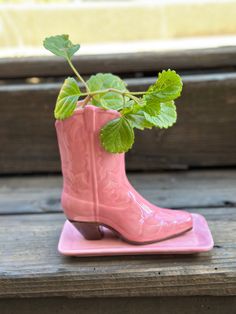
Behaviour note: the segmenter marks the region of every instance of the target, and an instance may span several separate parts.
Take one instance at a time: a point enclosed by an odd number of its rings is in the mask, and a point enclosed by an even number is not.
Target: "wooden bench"
[[[203,214],[208,221],[215,241],[214,249],[207,253],[191,255],[161,255],[77,258],[63,257],[57,251],[58,238],[65,219],[60,206],[60,195],[62,179],[59,173],[60,165],[53,124],[52,112],[56,94],[65,71],[63,64],[53,59],[31,60],[31,64],[26,64],[21,60],[12,65],[11,71],[6,70],[5,63],[0,61],[0,73],[2,81],[0,88],[0,111],[2,119],[0,126],[0,173],[4,174],[0,179],[0,314],[21,313],[67,313],[166,313],[236,313],[236,168],[236,91],[236,76],[229,58],[236,53],[231,47],[227,49],[201,52],[201,63],[194,52],[189,52],[177,63],[174,53],[166,56],[166,63],[184,73],[185,89],[179,111],[179,123],[169,131],[150,131],[136,134],[136,145],[127,157],[127,168],[137,172],[129,172],[130,180],[141,193],[155,204],[176,209],[182,208]],[[122,56],[117,59],[107,57],[102,60],[107,70],[122,74],[133,88],[139,89],[153,80],[153,71],[163,67],[163,56],[154,53],[147,56]],[[98,70],[101,62],[88,57],[83,63],[77,59],[85,74]],[[31,84],[29,78],[37,75],[41,77],[30,80],[39,83]],[[125,59],[129,68],[121,67]],[[53,78],[48,77],[52,70]]]

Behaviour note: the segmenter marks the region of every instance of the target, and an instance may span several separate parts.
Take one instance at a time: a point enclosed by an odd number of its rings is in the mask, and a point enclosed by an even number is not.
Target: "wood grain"
[[[26,215],[20,215],[2,216],[0,223],[0,250],[1,254],[0,277],[0,297],[41,297],[45,296],[91,297],[174,296],[189,296],[204,295],[223,296],[236,295],[236,207],[230,214],[230,220],[227,213],[227,209],[208,209],[203,212],[208,220],[215,242],[215,247],[213,251],[197,255],[171,256],[164,255],[154,256],[131,256],[80,258],[68,258],[60,256],[56,249],[59,235],[64,218],[62,214]],[[209,216],[218,211],[222,212],[216,220],[212,221]]]
[[[50,314],[54,313],[67,314],[75,314],[75,309],[79,309],[79,314],[140,314],[151,314],[155,313],[162,314],[175,314],[179,313],[184,314],[212,314],[233,313],[236,306],[236,298],[232,296],[225,297],[203,296],[197,296],[193,297],[158,297],[109,298],[78,298],[80,299],[58,297],[52,298],[24,298],[0,300],[1,314],[10,314],[15,313],[17,308],[18,313],[29,314]]]
[[[203,170],[201,171],[184,171],[161,173],[128,173],[129,180],[142,195],[153,203],[163,207],[176,208],[191,208],[200,207],[204,209],[209,207],[236,206],[236,170],[214,170],[210,171]],[[0,214],[50,213],[61,212],[60,197],[62,186],[62,177],[57,175],[57,176],[10,177],[0,178]]]
[[[163,69],[172,68],[178,70],[191,70],[195,69],[199,70],[206,69],[224,68],[236,66],[236,49],[233,45],[232,47],[224,47],[201,49],[191,49],[167,51],[156,51],[129,53],[125,52],[108,54],[86,55],[81,55],[74,58],[74,65],[80,70],[81,74],[93,74],[99,72],[126,73],[143,72],[156,72]],[[27,57],[23,58],[0,58],[0,78],[4,79],[9,78],[48,77],[52,77],[68,75],[72,75],[72,71],[67,64],[62,58],[54,57]]]
[[[1,209],[0,224],[0,298],[18,298],[53,297],[57,296],[64,297],[92,298],[97,297],[167,297],[208,296],[236,296],[236,224],[235,189],[236,171],[220,171],[197,171],[154,174],[132,174],[130,177],[135,186],[151,201],[163,204],[178,204],[172,207],[180,207],[185,204],[190,206],[189,211],[201,213],[206,217],[214,237],[215,247],[211,252],[200,254],[179,256],[175,255],[127,256],[76,258],[62,257],[57,251],[57,245],[60,232],[65,219],[58,207],[40,208],[40,202],[50,199],[50,194],[58,195],[61,185],[61,177],[7,178],[2,178],[0,182],[0,205]],[[225,198],[231,200],[230,207],[220,207]],[[154,193],[158,186],[158,196]],[[205,204],[205,208],[199,205]]]
[[[142,132],[137,131],[134,148],[127,155],[127,169],[136,170],[179,169],[195,167],[236,166],[236,147],[235,143],[236,127],[236,72],[229,73],[189,75],[183,76],[185,86],[182,99],[178,103],[178,122],[174,127],[168,130],[161,130],[155,129]],[[0,114],[2,118],[0,126],[0,173],[34,173],[56,172],[60,171],[60,165],[55,132],[54,128],[53,109],[60,84],[56,83],[46,84],[28,84],[4,86],[0,86]],[[126,80],[132,90],[139,90],[145,88],[154,81],[154,77]]]

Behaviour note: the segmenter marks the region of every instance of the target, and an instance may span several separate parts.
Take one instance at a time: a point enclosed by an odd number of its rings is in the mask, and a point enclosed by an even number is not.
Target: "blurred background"
[[[2,119],[0,126],[0,174],[53,173],[60,173],[60,163],[55,132],[53,112],[56,99],[62,83],[67,76],[73,74],[66,62],[61,58],[53,56],[43,48],[42,43],[45,37],[58,34],[69,34],[73,42],[81,44],[81,50],[72,60],[85,79],[97,72],[111,72],[124,78],[131,90],[144,90],[156,80],[158,71],[169,68],[174,69],[182,76],[184,84],[182,97],[177,101],[178,111],[178,120],[174,127],[167,130],[136,131],[135,147],[127,154],[127,170],[154,170],[220,167],[236,167],[236,18],[236,1],[224,0],[171,0],[141,1],[137,0],[117,1],[71,1],[67,0],[59,1],[16,1],[0,0],[0,115]]]
[[[45,37],[51,34],[69,33],[73,41],[82,43],[81,53],[101,53],[111,51],[138,51],[160,49],[181,49],[191,46],[192,48],[209,47],[220,45],[230,45],[235,44],[236,26],[236,1],[232,0],[130,0],[123,1],[74,0],[33,0],[29,1],[17,0],[0,0],[0,56],[8,57],[13,56],[42,55],[47,54],[42,47],[42,42]]]

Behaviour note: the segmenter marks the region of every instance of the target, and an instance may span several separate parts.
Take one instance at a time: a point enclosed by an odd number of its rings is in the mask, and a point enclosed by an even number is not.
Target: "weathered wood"
[[[198,171],[152,174],[130,174],[130,179],[139,190],[152,201],[165,205],[169,202],[176,203],[176,207],[180,207],[184,204],[192,207],[189,211],[203,214],[208,221],[215,241],[214,251],[196,255],[170,256],[164,255],[75,258],[63,257],[56,250],[58,239],[62,225],[65,219],[53,202],[61,187],[61,176],[48,177],[2,178],[0,182],[0,207],[1,211],[0,226],[0,302],[1,314],[8,314],[11,308],[7,306],[5,298],[65,297],[82,298],[91,298],[90,303],[94,301],[102,312],[117,313],[116,309],[126,309],[122,299],[113,299],[114,303],[109,303],[108,299],[92,299],[99,297],[111,297],[115,298],[126,297],[126,306],[138,313],[145,313],[144,307],[148,311],[157,309],[161,313],[173,313],[173,308],[184,313],[197,313],[201,303],[207,313],[221,313],[220,309],[228,309],[229,314],[235,305],[235,299],[228,296],[236,296],[236,219],[235,194],[236,170],[223,170],[219,171]],[[47,311],[55,312],[61,303],[58,299],[33,299],[29,301],[31,313],[37,304],[37,311],[47,306]],[[75,305],[74,301],[67,300],[63,304],[62,313],[69,313]],[[27,314],[26,301],[13,300],[11,306],[19,304],[19,308]],[[225,199],[230,200],[231,208],[213,206],[221,206]],[[84,308],[89,301],[79,299],[77,304]],[[40,199],[49,203],[44,209],[40,208]],[[11,207],[10,211],[2,210],[4,206],[8,207],[8,201]],[[92,313],[92,308],[87,307],[85,313]],[[143,308],[140,304],[138,300],[143,300]],[[157,197],[155,192],[157,188],[159,192]],[[17,202],[21,204],[17,210]],[[199,209],[204,203],[206,207]],[[55,213],[47,213],[48,209]],[[29,199],[27,204],[27,190]],[[133,299],[136,295],[140,299]],[[227,307],[222,306],[227,302]],[[214,298],[208,296],[220,296]]]
[[[64,218],[62,214],[26,215],[20,215],[2,216],[0,222],[0,250],[1,254],[0,275],[0,297],[36,297],[40,296],[92,297],[173,296],[189,296],[204,295],[223,296],[236,295],[236,208],[228,215],[228,209],[209,208],[202,212],[208,220],[215,242],[215,247],[213,251],[197,255],[169,256],[165,255],[104,257],[82,258],[68,258],[60,256],[56,249],[59,235]],[[221,211],[217,220],[211,220],[210,215],[214,215],[217,211]]]
[[[187,75],[183,77],[185,85],[183,96],[178,103],[179,118],[177,124],[169,130],[154,130],[142,132],[136,132],[136,141],[133,149],[127,155],[127,168],[132,170],[145,169],[159,169],[218,166],[236,166],[236,147],[235,143],[236,127],[236,72],[231,73],[213,74],[204,74],[191,76]],[[23,84],[24,85],[0,86],[0,97],[1,101],[0,114],[3,118],[0,127],[0,173],[56,172],[60,170],[60,166],[53,119],[53,108],[60,84],[37,84],[33,85]],[[141,79],[126,79],[131,89],[138,90],[145,88],[154,81],[154,78],[143,78]]]
[[[155,313],[162,314],[200,314],[211,314],[234,313],[236,306],[236,297],[222,297],[201,296],[197,297],[152,297],[146,298],[142,297],[136,298],[105,298],[81,299],[55,298],[11,299],[0,300],[1,314],[9,314],[16,313],[17,308],[17,313],[30,314],[50,314],[54,313],[67,314],[74,314],[75,312],[79,314],[124,314],[151,314]]]
[[[121,52],[109,54],[91,55],[81,55],[74,58],[74,65],[80,69],[81,74],[93,74],[99,72],[128,73],[135,72],[151,72],[153,73],[162,69],[171,68],[178,70],[208,69],[232,67],[236,65],[236,49],[233,45],[232,47],[225,47],[201,49],[191,49],[171,51],[158,51],[129,53]],[[58,76],[71,75],[72,71],[62,58],[54,57],[27,57],[23,58],[2,58],[0,61],[0,79],[13,78],[44,77],[54,77]]]
[[[209,207],[236,206],[236,170],[215,170],[209,171],[203,170],[201,171],[184,171],[161,173],[129,173],[128,175],[131,182],[140,193],[146,198],[152,202],[162,207],[177,208],[191,208],[198,207],[205,208]],[[57,175],[57,176],[12,177],[0,179],[0,214],[17,214],[55,212],[61,212],[60,196],[62,185],[62,177]]]

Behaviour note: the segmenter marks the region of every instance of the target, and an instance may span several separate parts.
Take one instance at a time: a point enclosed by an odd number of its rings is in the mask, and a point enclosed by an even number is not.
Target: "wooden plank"
[[[128,173],[129,180],[142,195],[150,201],[162,207],[175,208],[191,208],[198,207],[205,208],[209,207],[236,206],[236,170],[213,170],[209,171],[203,170],[201,171],[184,171],[161,173]],[[61,176],[34,176],[32,177],[12,177],[0,179],[0,214],[9,214],[46,213],[61,212],[60,197],[62,186],[62,180]]]
[[[74,314],[76,308],[79,314],[124,314],[128,313],[143,314],[151,314],[155,313],[162,314],[171,314],[175,313],[190,314],[195,314],[204,313],[211,314],[234,313],[236,306],[236,299],[234,296],[228,297],[199,296],[197,297],[153,297],[146,298],[142,297],[136,298],[83,298],[79,299],[69,298],[35,298],[31,299],[27,298],[9,299],[0,300],[1,314],[14,314],[17,308],[18,313],[31,314],[49,314],[53,313],[68,314]]]
[[[236,152],[235,137],[236,133],[235,114],[236,107],[235,106],[236,96],[234,84],[235,84],[235,73],[209,74],[187,76],[184,80],[185,86],[181,100],[177,100],[178,114],[178,121],[176,125],[168,130],[161,130],[155,129],[143,133],[137,130],[135,144],[132,150],[128,154],[127,158],[129,169],[159,169],[177,168],[223,166],[234,166],[236,163]],[[221,112],[224,107],[224,113]],[[235,117],[229,116],[233,114]]]
[[[127,155],[127,169],[137,170],[178,169],[191,167],[236,166],[236,147],[235,143],[236,127],[236,72],[231,73],[191,75],[183,76],[185,86],[182,99],[178,103],[179,118],[177,124],[169,130],[162,130],[154,129],[143,132],[137,131],[134,148]],[[56,172],[60,171],[60,165],[54,127],[53,108],[60,84],[37,84],[33,85],[23,84],[24,85],[0,86],[0,97],[1,101],[0,114],[3,118],[0,127],[0,173],[25,173]],[[139,90],[145,88],[155,80],[151,78],[127,79],[130,89]]]
[[[171,68],[178,70],[210,69],[232,67],[236,65],[236,49],[233,45],[232,47],[225,47],[201,49],[191,49],[168,51],[153,51],[131,53],[123,52],[107,54],[85,55],[81,55],[74,58],[74,64],[80,70],[81,74],[91,74],[99,72],[127,73],[142,72],[155,72],[162,69]],[[0,79],[14,78],[41,77],[54,77],[58,76],[71,75],[72,71],[63,59],[55,57],[26,57],[22,58],[0,58]]]
[[[70,258],[60,256],[56,249],[59,235],[64,218],[62,214],[26,215],[20,215],[2,216],[0,222],[0,251],[1,255],[0,274],[0,297],[51,297],[55,296],[74,297],[130,297],[137,296],[142,297],[163,296],[195,296],[200,295],[225,296],[236,295],[236,235],[235,231],[236,225],[236,207],[228,216],[228,209],[222,208],[209,208],[202,212],[208,220],[215,242],[215,248],[211,252],[194,255],[126,256],[110,257]],[[217,220],[210,219],[219,211]]]

